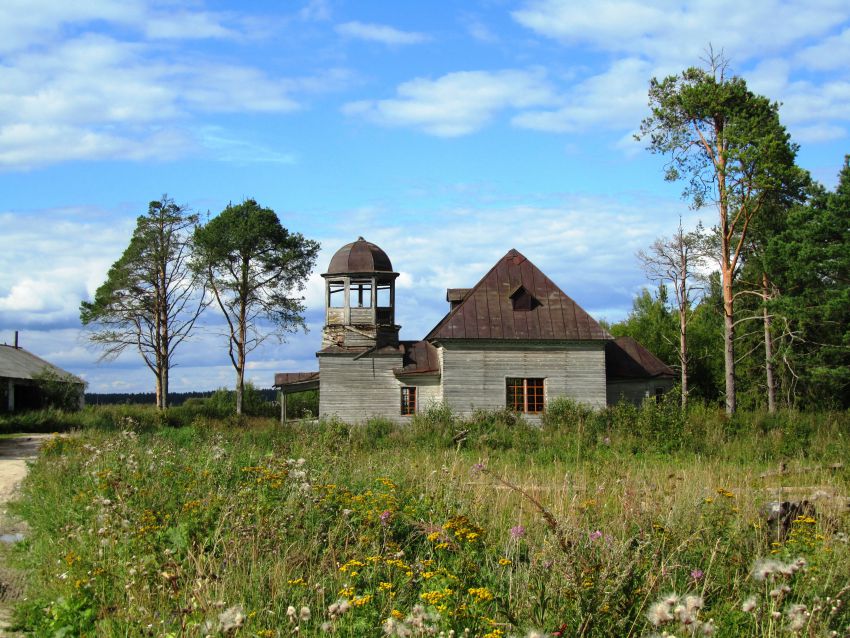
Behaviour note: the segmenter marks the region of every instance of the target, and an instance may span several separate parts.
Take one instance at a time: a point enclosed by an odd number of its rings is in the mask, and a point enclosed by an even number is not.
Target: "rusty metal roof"
[[[463,300],[469,293],[473,289],[467,288],[448,288],[446,294],[446,301],[451,302],[459,302]]]
[[[625,336],[605,344],[606,372],[607,380],[622,379],[636,379],[662,377],[673,377],[675,373],[672,369],[633,338]]]
[[[427,341],[405,341],[400,343],[404,351],[403,358],[403,366],[399,368],[394,368],[394,374],[399,375],[422,374],[432,374],[440,372],[439,361],[439,356],[436,347]]]
[[[426,340],[466,339],[531,340],[604,340],[612,338],[599,324],[545,275],[529,260],[515,249],[510,249],[452,311],[431,330]],[[516,309],[510,296],[522,286],[537,301],[531,309]]]
[[[392,273],[393,269],[390,259],[384,251],[376,245],[367,241],[361,236],[356,241],[345,245],[334,254],[329,265],[326,275],[339,274],[381,272]]]

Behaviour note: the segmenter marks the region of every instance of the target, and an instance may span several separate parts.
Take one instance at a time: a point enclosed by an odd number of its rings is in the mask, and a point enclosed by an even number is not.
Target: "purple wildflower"
[[[391,512],[388,510],[384,510],[380,515],[380,521],[383,526],[389,525],[388,524],[391,517]]]
[[[510,534],[513,539],[518,540],[524,537],[526,533],[525,527],[521,525],[517,525],[510,529]]]
[[[482,463],[477,463],[472,466],[472,470],[474,474],[475,473],[481,472],[485,470],[485,465]]]
[[[596,530],[592,532],[591,532],[589,536],[591,542],[600,539],[603,535],[604,534],[600,530]]]
[[[704,573],[701,569],[697,568],[696,568],[691,571],[690,575],[691,577],[694,581],[698,581],[702,579],[704,575]]]

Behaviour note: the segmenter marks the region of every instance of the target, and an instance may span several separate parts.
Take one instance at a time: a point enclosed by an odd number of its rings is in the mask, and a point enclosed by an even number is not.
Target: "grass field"
[[[201,418],[184,427],[160,427],[146,412],[130,410],[71,435],[50,439],[27,479],[16,512],[30,523],[31,533],[15,554],[32,575],[29,596],[17,612],[22,628],[41,635],[170,636],[240,635],[467,636],[841,636],[850,636],[850,555],[847,504],[839,498],[850,494],[850,472],[841,464],[848,456],[848,414],[747,414],[729,421],[712,409],[696,408],[684,417],[672,403],[591,413],[569,403],[557,403],[538,429],[507,413],[482,413],[463,422],[437,406],[402,429],[376,418],[353,428],[337,422],[277,424],[259,419],[236,425]],[[764,510],[770,502],[807,498],[813,503],[790,513],[786,527],[769,525]]]

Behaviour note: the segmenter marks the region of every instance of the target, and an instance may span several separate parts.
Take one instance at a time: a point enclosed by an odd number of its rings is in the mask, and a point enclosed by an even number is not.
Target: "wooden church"
[[[323,276],[325,280],[325,319],[321,348],[317,353],[319,372],[276,374],[275,384],[285,394],[318,387],[320,417],[336,417],[353,424],[377,415],[401,422],[434,403],[446,403],[456,415],[469,415],[474,409],[512,409],[535,421],[553,399],[564,396],[597,408],[622,400],[636,402],[659,396],[673,385],[673,371],[631,338],[615,339],[519,251],[510,250],[471,288],[447,289],[448,314],[420,341],[401,341],[395,318],[395,283],[398,275],[385,251],[361,237],[337,251]]]

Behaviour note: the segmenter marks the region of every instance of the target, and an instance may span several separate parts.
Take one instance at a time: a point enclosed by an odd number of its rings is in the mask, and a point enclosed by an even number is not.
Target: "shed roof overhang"
[[[301,372],[297,373],[276,373],[274,387],[279,388],[283,394],[290,394],[303,391],[319,389],[319,372]]]

